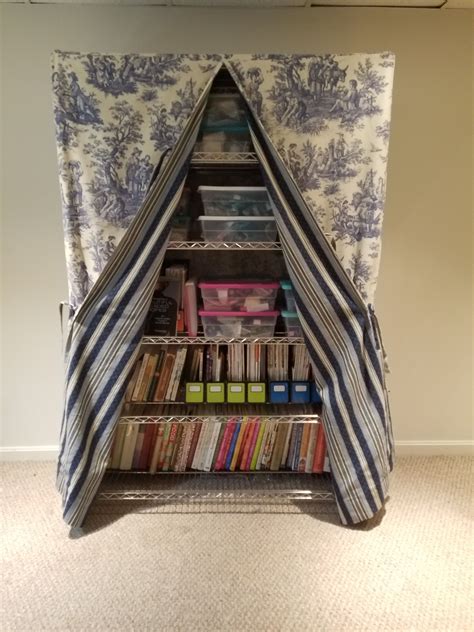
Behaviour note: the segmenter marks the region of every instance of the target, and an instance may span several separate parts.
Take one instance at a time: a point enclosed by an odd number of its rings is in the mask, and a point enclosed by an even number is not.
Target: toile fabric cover
[[[390,53],[346,55],[86,55],[57,52],[53,59],[54,104],[70,295],[74,313],[68,334],[66,391],[57,482],[63,497],[65,520],[72,525],[80,525],[102,478],[130,369],[138,353],[141,329],[166,248],[171,218],[180,196],[211,82],[223,63],[228,68],[248,105],[252,136],[274,207],[285,259],[296,291],[297,305],[318,386],[322,393],[325,428],[336,496],[342,521],[350,524],[370,518],[382,507],[387,493],[393,446],[383,364],[383,349],[373,306],[380,251],[394,59]],[[172,151],[157,180],[146,193],[154,167],[167,149]]]

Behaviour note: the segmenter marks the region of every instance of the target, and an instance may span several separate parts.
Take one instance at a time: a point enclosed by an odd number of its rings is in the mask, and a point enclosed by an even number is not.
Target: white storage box
[[[231,187],[209,186],[200,186],[198,189],[202,199],[205,215],[214,216],[238,216],[242,217],[253,216],[272,216],[272,208],[266,187]]]
[[[254,217],[234,217],[230,218],[225,216],[201,216],[197,219],[201,222],[203,237],[206,242],[272,242],[276,240],[277,234],[277,230],[275,220],[273,216]]]
[[[222,337],[226,338],[243,337],[273,337],[278,311],[257,312],[253,313],[247,312],[225,312],[200,310],[199,314],[202,320],[205,337]]]

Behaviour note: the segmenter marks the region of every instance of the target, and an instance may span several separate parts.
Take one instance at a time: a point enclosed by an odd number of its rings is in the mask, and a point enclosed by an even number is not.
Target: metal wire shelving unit
[[[146,336],[142,338],[142,345],[202,345],[207,344],[218,345],[241,344],[287,345],[301,345],[305,344],[303,338],[297,337],[288,337],[284,335],[269,337],[253,337],[239,338],[240,337],[228,338],[220,337],[218,338],[201,335],[195,337],[183,336],[168,337]]]

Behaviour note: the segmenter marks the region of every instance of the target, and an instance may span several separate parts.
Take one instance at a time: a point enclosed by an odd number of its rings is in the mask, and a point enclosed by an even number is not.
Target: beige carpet
[[[400,458],[392,479],[391,496],[382,522],[370,529],[350,529],[339,526],[334,517],[305,514],[163,514],[93,515],[87,520],[84,537],[71,540],[60,516],[59,501],[53,485],[54,467],[51,463],[3,464],[3,507],[1,631],[35,630],[240,631],[333,630],[449,631],[470,630],[472,622],[472,591],[471,510],[472,462],[467,458]]]

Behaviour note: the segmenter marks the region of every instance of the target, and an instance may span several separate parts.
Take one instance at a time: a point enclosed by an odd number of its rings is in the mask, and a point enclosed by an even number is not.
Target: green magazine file
[[[223,382],[210,382],[206,384],[206,401],[209,403],[225,403],[225,387]]]
[[[266,403],[266,384],[263,382],[251,382],[247,384],[247,401],[250,403]]]
[[[204,400],[204,384],[201,382],[196,382],[192,383],[186,383],[186,402],[193,403],[202,403]]]
[[[245,403],[245,383],[229,382],[227,385],[227,403]]]

